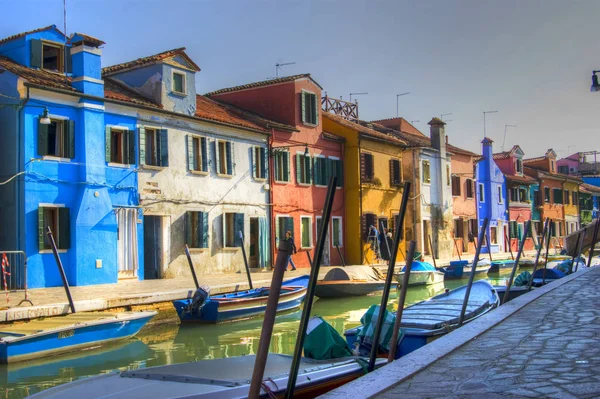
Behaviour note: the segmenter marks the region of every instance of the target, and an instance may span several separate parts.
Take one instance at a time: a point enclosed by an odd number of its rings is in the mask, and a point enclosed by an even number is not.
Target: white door
[[[329,238],[330,234],[329,229],[327,229],[327,233],[323,250],[323,255],[321,264],[324,265],[330,265],[330,242]],[[317,239],[318,239],[322,223],[322,217],[317,216],[316,221],[317,219]]]
[[[129,278],[137,276],[138,265],[137,226],[137,209],[132,209],[120,208],[117,213],[118,235],[118,278]]]

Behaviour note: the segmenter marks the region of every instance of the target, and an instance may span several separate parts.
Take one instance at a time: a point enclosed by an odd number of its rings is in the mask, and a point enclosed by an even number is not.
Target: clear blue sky
[[[283,75],[309,72],[330,95],[347,99],[350,92],[369,92],[366,96],[358,96],[360,117],[367,120],[394,117],[396,113],[396,94],[409,91],[411,95],[400,97],[400,115],[409,120],[421,120],[415,125],[427,134],[430,117],[451,112],[447,129],[451,143],[478,152],[483,134],[483,110],[499,110],[487,116],[487,133],[495,142],[495,150],[500,152],[505,124],[519,125],[508,130],[506,148],[519,143],[528,157],[540,156],[551,146],[562,157],[570,152],[600,149],[600,93],[590,93],[591,71],[600,68],[600,1],[524,0],[480,1],[427,1],[261,1],[67,0],[67,32],[81,31],[106,41],[103,56],[105,66],[183,46],[202,69],[197,78],[198,91],[202,93],[229,86],[261,80],[275,76],[275,62],[297,62],[284,68]],[[63,0],[0,0],[0,38],[53,23],[63,30]]]

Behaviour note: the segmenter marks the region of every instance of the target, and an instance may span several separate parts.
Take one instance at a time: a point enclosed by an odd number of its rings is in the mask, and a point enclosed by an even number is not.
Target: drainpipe
[[[274,184],[274,161],[272,155],[272,151],[275,133],[275,129],[271,127],[271,137],[267,139],[267,149],[269,160],[269,187],[269,203],[267,206],[267,216],[271,222],[269,226],[269,235],[271,258],[272,268],[273,266],[273,261],[275,258],[275,238],[274,229],[276,225],[275,221],[273,196]]]
[[[412,172],[413,176],[414,188],[413,194],[414,192],[413,199],[413,239],[418,243],[420,242],[417,238],[417,200],[420,200],[419,196],[420,192],[420,181],[421,180],[417,181],[416,170],[417,165],[421,166],[417,162],[418,160],[416,155],[416,149],[412,149],[413,165]],[[419,187],[419,191],[417,194],[417,187]],[[423,248],[420,249],[424,254]]]
[[[360,223],[359,224],[362,228],[363,208],[363,201],[362,172],[361,161],[362,157],[361,146],[361,139],[359,135],[358,142],[358,149],[359,181],[359,219]],[[362,233],[362,229],[360,227],[359,230],[360,253],[361,265],[364,258],[364,249]]]
[[[30,88],[27,86],[27,93],[26,97],[20,105],[18,110],[16,110],[16,131],[17,135],[16,146],[16,171],[17,173],[21,172],[21,165],[23,165],[23,159],[24,154],[20,151],[22,135],[21,129],[22,129],[21,119],[23,116],[23,111],[26,104],[30,99]],[[25,219],[20,217],[24,208],[24,205],[21,201],[22,194],[21,193],[21,185],[24,191],[24,177],[22,182],[20,177],[15,180],[15,197],[17,212],[16,237],[17,235],[17,249],[24,251],[26,250],[26,246],[23,240],[23,246],[21,246],[21,231],[22,233],[21,223]],[[24,276],[27,280],[27,275]]]
[[[345,205],[346,207],[345,198],[345,191],[346,185],[342,181],[342,196],[344,212],[343,211],[345,221],[342,221],[343,243],[342,241],[343,247],[342,245],[344,259],[346,259],[347,255],[345,251],[346,247],[347,231],[347,225],[348,219],[346,210]],[[345,142],[341,142],[341,150],[342,168],[344,167],[345,159]],[[341,258],[339,261],[341,262]],[[332,237],[333,239],[333,234]]]

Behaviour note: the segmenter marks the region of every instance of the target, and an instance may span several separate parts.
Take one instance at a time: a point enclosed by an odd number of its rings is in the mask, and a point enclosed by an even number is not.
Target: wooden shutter
[[[128,154],[128,158],[127,163],[131,165],[136,164],[136,160],[135,158],[136,154],[135,139],[135,130],[129,130],[126,132],[126,136],[128,140],[127,147]]]
[[[318,95],[314,94],[312,96],[311,94],[313,105],[313,115],[314,119],[313,123],[316,125],[318,125],[319,121],[319,107],[318,103],[317,96]]]
[[[202,163],[201,165],[202,171],[207,172],[208,172],[209,153],[208,146],[208,140],[204,137],[203,136],[200,140],[201,148]]]
[[[301,120],[304,124],[305,123],[307,122],[306,117],[306,111],[307,107],[306,100],[306,95],[303,91],[300,95],[301,95]]]
[[[72,73],[72,60],[70,51],[70,47],[64,47],[64,72],[67,73]]]
[[[234,229],[235,245],[238,246],[242,246],[243,244],[242,240],[240,238],[239,234],[240,232],[244,233],[244,214],[242,213],[235,213],[234,216]]]
[[[216,167],[216,171],[218,174],[222,174],[225,172],[221,170],[220,155],[220,147],[219,149],[220,140],[215,140],[215,155]]]
[[[38,138],[37,142],[38,148],[38,154],[43,156],[48,154],[48,126],[50,125],[46,125],[39,123],[38,124]]]
[[[63,207],[58,209],[58,245],[57,245],[59,249],[70,249],[70,219],[69,208]]]
[[[315,185],[321,185],[323,184],[321,180],[322,180],[321,171],[320,158],[315,156],[313,159],[313,168],[314,176],[313,180]]]
[[[226,174],[231,175],[233,175],[233,163],[232,156],[233,152],[232,148],[233,146],[231,142],[227,141],[225,144],[226,156],[226,167],[227,169]]]
[[[335,164],[336,160],[328,159],[324,159],[325,169],[326,167],[325,180],[323,184],[328,185],[331,178],[335,175],[336,175],[337,169],[336,171]]]
[[[111,132],[111,128],[108,126],[106,126],[105,131],[105,156],[106,162],[112,162],[111,155],[112,144],[111,143],[111,136],[112,136]]]
[[[284,176],[286,182],[290,182],[291,180],[291,175],[290,177],[291,171],[291,163],[290,154],[289,152],[285,152],[284,159],[284,172],[283,176]]]
[[[30,66],[33,68],[42,68],[42,41],[37,39],[31,39],[30,42]]]
[[[362,235],[363,241],[367,241],[368,235],[368,230],[367,217],[364,213],[361,217],[361,218]]]
[[[63,156],[66,158],[73,159],[75,156],[75,129],[73,120],[69,120],[64,122],[64,135],[63,146],[64,144]]]
[[[306,183],[301,179],[302,173],[301,174],[302,163],[302,157],[300,154],[296,154],[295,156],[296,162],[296,179],[297,183]]]
[[[263,172],[261,177],[266,179],[267,177],[268,179],[268,169],[269,171],[268,164],[269,166],[268,157],[267,148],[263,147],[261,148],[263,167]]]
[[[39,206],[38,211],[38,250],[40,251],[45,249],[45,237],[46,237],[45,233],[44,212],[44,208]]]
[[[252,174],[253,179],[258,177],[258,169],[257,171],[258,166],[257,164],[259,160],[255,159],[257,158],[255,153],[258,147],[252,146],[250,149],[251,156],[250,158]]]
[[[145,128],[143,127],[139,127],[138,129],[139,141],[139,164],[141,165],[145,165],[146,163],[146,147],[145,143],[146,141],[146,137]]]
[[[308,184],[312,184],[313,180],[313,178],[312,157],[308,156],[304,158],[304,166],[306,169],[306,183]]]
[[[189,247],[194,248],[194,243],[192,242],[193,232],[193,212],[187,211],[185,214],[185,225],[186,243]]]
[[[201,247],[204,248],[209,248],[209,216],[208,212],[203,212],[201,213],[202,217],[202,233],[201,237],[202,237]]]
[[[195,162],[194,141],[194,137],[190,135],[187,135],[186,142],[187,162],[187,166],[189,171],[193,171],[196,169],[195,166]]]
[[[395,175],[394,160],[390,160],[389,163],[389,169],[390,181],[389,183],[391,187],[395,186],[396,184]]]
[[[168,129],[160,129],[159,134],[159,140],[157,140],[160,145],[160,153],[157,153],[157,158],[160,158],[159,162],[159,166],[165,166],[165,167],[169,165],[168,156]]]
[[[367,154],[361,153],[360,156],[360,173],[361,181],[366,181],[366,174],[365,172],[366,164],[365,155]]]
[[[195,238],[194,247],[197,248],[204,248],[203,243],[204,233],[203,226],[204,228],[204,223],[203,219],[204,215],[204,212],[194,212],[194,218],[196,222],[196,225],[194,226],[195,230]]]

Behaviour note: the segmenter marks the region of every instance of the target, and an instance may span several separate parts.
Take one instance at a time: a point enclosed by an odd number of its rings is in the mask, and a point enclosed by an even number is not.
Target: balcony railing
[[[358,120],[358,104],[345,101],[326,96],[322,98],[322,109],[326,112],[330,112],[352,121]]]

